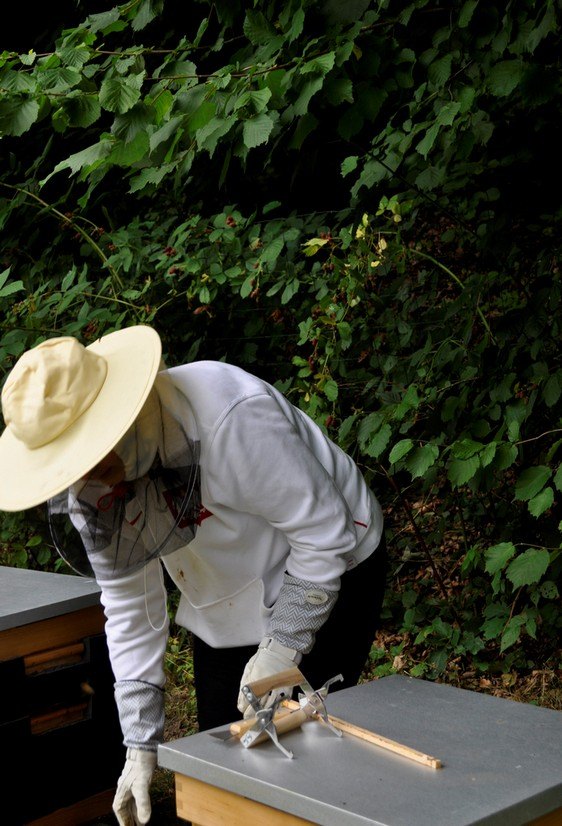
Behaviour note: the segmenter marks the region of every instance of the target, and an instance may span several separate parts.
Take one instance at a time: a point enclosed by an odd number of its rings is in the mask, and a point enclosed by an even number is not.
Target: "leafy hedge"
[[[22,351],[50,334],[73,334],[85,341],[129,323],[152,323],[160,330],[169,362],[205,357],[229,359],[271,379],[358,459],[389,510],[399,506],[410,532],[394,536],[395,558],[427,570],[421,582],[395,588],[388,604],[415,644],[429,649],[415,673],[440,673],[453,655],[483,663],[500,655],[505,667],[531,659],[535,637],[554,650],[559,628],[562,363],[560,357],[559,195],[553,183],[558,154],[554,121],[560,105],[559,9],[557,3],[437,2],[319,2],[191,3],[188,16],[174,4],[143,0],[88,16],[71,28],[60,20],[34,49],[0,54],[0,127],[4,157],[0,179],[0,227],[2,232],[0,361],[5,374]],[[8,560],[20,564],[51,564],[48,544],[18,516],[3,521]],[[444,541],[453,528],[464,538],[452,552]]]

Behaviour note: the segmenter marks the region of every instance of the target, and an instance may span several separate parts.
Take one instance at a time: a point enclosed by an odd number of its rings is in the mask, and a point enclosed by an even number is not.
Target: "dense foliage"
[[[151,323],[161,332],[169,362],[222,357],[274,381],[362,465],[388,511],[395,568],[388,610],[420,660],[410,673],[439,675],[455,657],[485,669],[498,660],[506,670],[556,653],[560,628],[562,384],[560,349],[559,195],[555,184],[560,103],[559,5],[555,2],[434,2],[304,0],[208,3],[137,0],[82,17],[82,2],[23,45],[7,32],[0,57],[0,128],[3,164],[0,173],[0,362],[4,376],[22,350],[56,333],[75,335],[85,342],[128,323]],[[52,565],[50,546],[30,514],[3,517],[4,557],[13,564]]]

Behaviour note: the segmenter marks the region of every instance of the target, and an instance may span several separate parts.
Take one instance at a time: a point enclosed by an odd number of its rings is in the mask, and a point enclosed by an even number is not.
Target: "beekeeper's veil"
[[[157,376],[161,356],[160,339],[152,327],[138,326],[115,332],[86,347],[71,337],[48,340],[21,356],[9,376],[2,392],[2,410],[7,427],[0,438],[0,462],[15,469],[12,479],[0,479],[0,509],[18,511],[47,501],[52,537],[60,554],[79,574],[94,575],[99,581],[124,575],[145,565],[150,559],[176,550],[194,538],[200,507],[199,478],[199,443],[189,403],[164,372]],[[125,480],[111,488],[88,477],[88,472],[113,450],[124,463]]]

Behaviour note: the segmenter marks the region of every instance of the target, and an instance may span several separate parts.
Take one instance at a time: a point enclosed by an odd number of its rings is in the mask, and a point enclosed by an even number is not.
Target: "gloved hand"
[[[118,781],[117,788],[113,803],[113,810],[120,826],[143,826],[151,819],[151,806],[149,790],[152,778],[157,762],[157,755],[155,751],[128,748],[124,769]]]
[[[302,655],[294,649],[287,648],[270,637],[266,637],[261,642],[258,650],[247,663],[242,676],[240,687],[247,684],[292,668],[300,663]],[[259,700],[263,708],[269,708],[278,697],[290,698],[292,686],[284,686],[273,689]],[[237,705],[239,711],[247,718],[255,717],[255,712],[240,689]]]

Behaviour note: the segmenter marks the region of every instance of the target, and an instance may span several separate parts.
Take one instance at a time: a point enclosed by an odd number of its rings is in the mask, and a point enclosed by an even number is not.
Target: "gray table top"
[[[163,767],[325,826],[376,824],[380,826],[519,826],[562,806],[562,716],[560,712],[417,679],[394,675],[327,696],[328,713],[441,759],[443,769],[429,768],[345,734],[339,739],[318,722],[306,722],[300,730],[283,735],[283,744],[295,753],[290,761],[270,742],[245,750],[239,742],[222,740],[216,735],[228,731],[227,727],[175,740],[159,747],[159,764]]]
[[[100,589],[95,580],[78,576],[44,572],[0,566],[0,631],[14,628],[99,604]]]

